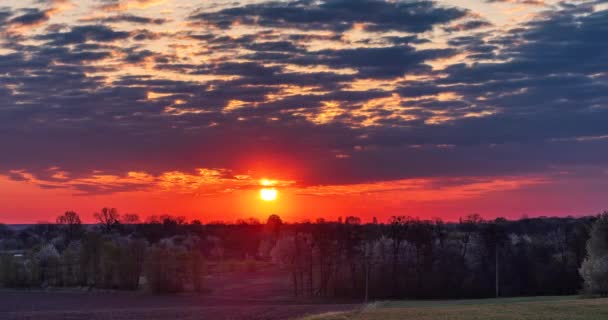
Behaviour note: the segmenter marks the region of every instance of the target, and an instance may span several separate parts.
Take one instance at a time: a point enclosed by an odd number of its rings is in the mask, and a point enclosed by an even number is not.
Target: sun
[[[278,193],[278,192],[276,189],[272,188],[264,188],[260,190],[260,196],[262,200],[267,201],[272,201],[276,200]]]

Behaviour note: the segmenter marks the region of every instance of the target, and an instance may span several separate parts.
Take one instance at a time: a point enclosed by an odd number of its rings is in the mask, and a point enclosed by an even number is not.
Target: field
[[[300,300],[291,297],[288,275],[274,268],[261,268],[254,272],[241,270],[216,273],[207,277],[205,281],[208,292],[201,294],[154,295],[143,291],[133,292],[78,289],[58,290],[0,290],[0,320],[32,320],[36,319],[55,320],[125,320],[129,319],[156,320],[178,319],[183,320],[357,320],[581,320],[608,319],[608,299],[582,299],[574,296],[566,297],[547,297],[436,301],[396,301],[372,303],[364,307],[356,302],[338,301]],[[233,270],[239,268],[220,268]]]
[[[216,274],[206,279],[207,287],[211,288],[209,293],[201,294],[155,295],[144,292],[102,291],[91,291],[74,289],[64,290],[0,290],[0,319],[6,320],[135,320],[269,320],[292,319],[306,315],[340,311],[348,311],[356,308],[360,305],[349,303],[326,303],[319,301],[307,301],[295,300],[291,297],[286,275],[277,274],[277,270],[267,270],[253,273],[247,272],[236,272]]]
[[[0,290],[0,319],[7,320],[45,319],[52,320],[125,320],[129,319],[160,320],[174,319],[189,320],[209,319],[218,320],[274,320],[287,319],[310,320],[497,320],[583,320],[608,319],[608,299],[583,299],[576,297],[546,297],[437,301],[397,301],[372,303],[364,307],[351,303],[324,303],[316,301],[299,301],[289,298],[282,286],[276,286],[276,277],[259,275],[253,277],[243,274],[243,278],[230,284],[223,279],[209,279],[219,287],[214,292],[202,295],[187,294],[177,295],[153,295],[141,292],[34,291],[18,290]]]
[[[577,297],[534,297],[532,298],[515,298],[453,301],[418,301],[374,303],[358,311],[331,313],[301,318],[300,320],[416,320],[593,320],[608,319],[608,299],[581,299]]]

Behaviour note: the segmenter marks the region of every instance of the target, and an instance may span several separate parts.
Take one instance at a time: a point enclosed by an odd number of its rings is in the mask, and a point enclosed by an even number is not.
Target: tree
[[[116,226],[120,224],[120,216],[116,208],[102,208],[101,212],[98,212],[94,214],[95,219],[101,224],[102,228],[105,232],[109,232]]]
[[[279,232],[280,234],[280,229],[283,223],[282,219],[277,215],[273,214],[268,217],[266,224],[266,229],[273,235],[275,239],[278,238]]]
[[[579,271],[584,280],[585,291],[590,294],[598,294],[602,296],[608,296],[608,211],[601,214],[592,226],[590,237],[587,243],[587,257],[583,262]]]
[[[390,218],[389,233],[389,237],[391,240],[392,264],[392,276],[394,280],[392,283],[392,293],[395,298],[398,294],[399,288],[398,274],[400,270],[398,270],[400,259],[399,260],[402,244],[405,240],[405,237],[408,229],[409,223],[412,219],[406,216],[394,216]]]
[[[0,239],[6,238],[10,238],[14,236],[14,232],[7,226],[1,223],[0,224]]]
[[[126,289],[134,290],[138,289],[140,277],[143,271],[147,244],[146,240],[136,239],[134,240],[130,240],[127,244],[122,246],[120,254],[119,265],[120,275],[119,273],[120,287]]]
[[[151,291],[158,293],[167,293],[184,291],[188,285],[192,286],[192,290],[199,292],[203,291],[203,280],[205,269],[204,261],[199,251],[195,250],[187,250],[183,248],[175,247],[154,246],[148,249],[145,262],[144,271],[148,285]]]
[[[284,237],[277,240],[275,247],[271,250],[270,254],[273,261],[274,262],[284,267],[291,272],[293,289],[294,291],[294,296],[298,297],[299,288],[298,277],[298,257],[296,253],[296,241],[297,241],[295,236],[291,236],[289,237]]]
[[[68,241],[74,240],[78,234],[82,231],[82,224],[81,220],[79,216],[76,212],[72,211],[67,211],[62,215],[58,216],[56,220],[57,224],[63,225],[65,227],[65,231]]]
[[[100,283],[100,268],[102,253],[103,240],[101,235],[96,232],[87,232],[81,240],[79,259],[80,263],[79,270],[80,268],[80,281],[82,286],[93,286]]]
[[[479,214],[470,214],[463,221],[461,218],[460,223],[462,231],[462,236],[460,237],[461,245],[461,254],[463,259],[466,259],[467,250],[473,234],[478,231],[479,226],[483,223],[483,220]]]
[[[40,273],[39,275],[42,282],[48,285],[55,286],[59,284],[59,260],[60,256],[57,250],[54,245],[50,244],[45,244],[40,250],[37,254],[35,259],[38,264],[39,269]]]
[[[361,219],[359,217],[353,216],[347,216],[345,220],[345,224],[356,225],[360,225],[361,223]]]
[[[418,296],[422,295],[429,294],[423,287],[427,282],[427,274],[432,273],[433,255],[433,243],[434,227],[430,222],[417,220],[410,221],[405,239],[413,248],[415,254],[414,267],[415,275],[414,280],[416,284],[416,292]]]
[[[137,224],[141,223],[140,217],[136,214],[124,214],[122,218],[122,223],[129,224]]]

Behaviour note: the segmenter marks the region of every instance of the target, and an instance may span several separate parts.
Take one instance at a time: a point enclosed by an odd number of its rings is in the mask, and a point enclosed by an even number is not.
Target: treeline
[[[393,217],[388,224],[360,224],[359,218],[347,217],[343,223],[306,224],[294,226],[280,237],[269,254],[291,272],[294,295],[304,296],[345,297],[377,299],[392,298],[472,298],[500,296],[551,295],[576,294],[583,286],[578,270],[586,255],[586,245],[593,218],[544,218],[509,221],[502,219],[487,221],[475,214],[457,223],[445,223],[439,220],[431,221],[402,216]]]
[[[0,226],[0,252],[4,252],[0,266],[0,283],[6,286],[83,286],[120,289],[134,289],[146,287],[157,292],[202,291],[207,266],[222,261],[254,261],[274,264],[284,270],[279,276],[287,274],[293,295],[299,297],[332,297],[364,299],[411,298],[480,298],[485,297],[577,294],[582,289],[594,293],[608,292],[608,236],[602,236],[598,222],[608,222],[607,217],[526,218],[514,221],[504,219],[484,220],[480,215],[470,215],[455,223],[394,215],[387,223],[363,223],[355,216],[332,222],[324,221],[290,224],[283,223],[275,214],[264,223],[252,219],[239,221],[235,224],[188,222],[183,218],[167,216],[153,217],[142,223],[136,215],[119,215],[114,209],[105,209],[95,215],[99,223],[94,227],[83,227],[77,214],[69,212],[59,217],[56,224],[39,224],[17,232]],[[600,234],[593,243],[590,239],[590,234]],[[588,242],[593,244],[593,251],[588,251]]]
[[[196,235],[186,232],[163,238],[179,221],[167,218],[165,227],[156,239],[149,239],[136,232],[138,226],[121,224],[116,210],[105,208],[95,216],[102,220],[99,225],[88,229],[81,224],[80,217],[74,212],[68,212],[57,218],[57,224],[38,224],[18,232],[13,231],[5,226],[0,225],[0,285],[7,287],[81,287],[105,289],[136,290],[143,286],[141,282],[153,292],[202,291],[205,265],[200,249],[200,240]],[[159,221],[143,229],[157,229],[155,225],[163,226]]]

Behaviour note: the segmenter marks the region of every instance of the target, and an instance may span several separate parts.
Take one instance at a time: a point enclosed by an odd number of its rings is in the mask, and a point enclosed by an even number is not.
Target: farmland
[[[582,299],[578,297],[572,296],[568,297],[537,297],[471,300],[383,302],[375,303],[356,311],[331,313],[301,318],[300,320],[407,320],[529,320],[591,320],[608,319],[608,299]]]
[[[284,282],[287,277],[273,269],[254,273],[241,272],[218,274],[206,278],[208,286],[214,289],[202,294],[192,294],[156,295],[141,291],[133,292],[123,291],[101,290],[89,291],[85,289],[53,290],[0,290],[0,319],[7,320],[43,319],[48,320],[68,319],[73,320],[121,320],[134,319],[157,320],[174,319],[193,320],[197,319],[268,320],[290,319],[306,315],[355,309],[359,305],[348,303],[325,303],[310,300],[304,301],[292,299],[289,294],[289,288]]]

